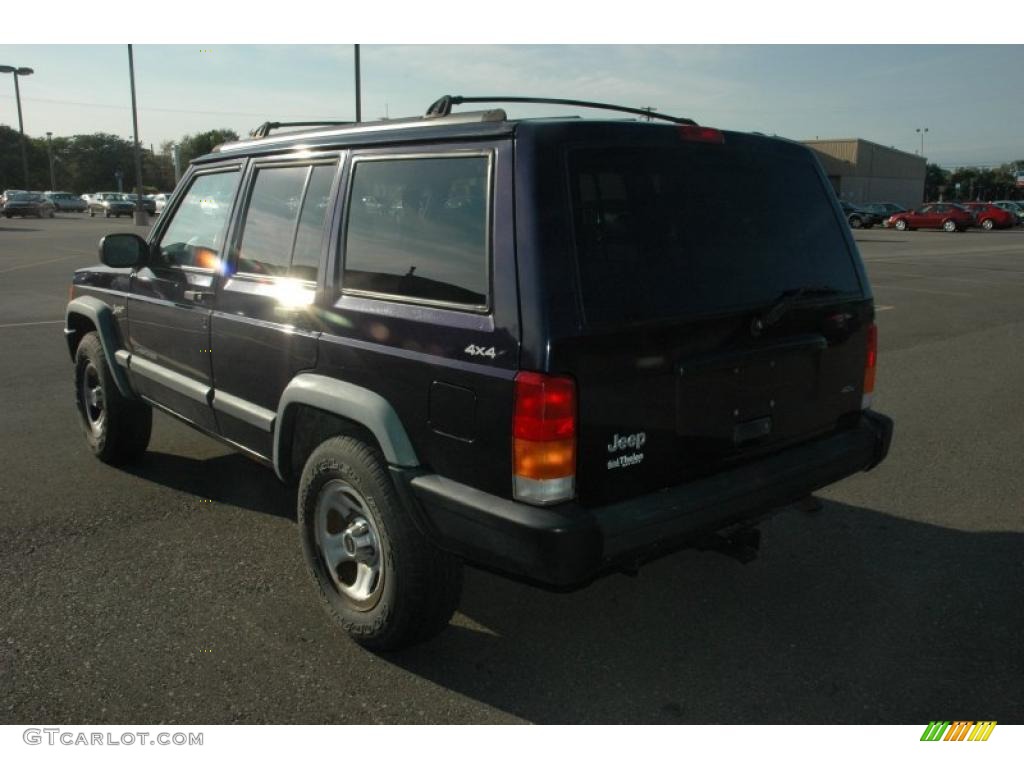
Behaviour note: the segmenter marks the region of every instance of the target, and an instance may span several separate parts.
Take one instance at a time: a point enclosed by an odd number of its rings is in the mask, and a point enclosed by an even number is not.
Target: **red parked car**
[[[914,210],[895,214],[887,221],[889,226],[901,231],[922,228],[940,228],[948,232],[962,231],[975,224],[974,218],[970,212],[962,206],[951,203],[927,203]]]
[[[1016,216],[1011,212],[991,203],[973,202],[962,205],[973,214],[977,225],[986,230],[991,230],[995,228],[1008,228],[1016,225]]]

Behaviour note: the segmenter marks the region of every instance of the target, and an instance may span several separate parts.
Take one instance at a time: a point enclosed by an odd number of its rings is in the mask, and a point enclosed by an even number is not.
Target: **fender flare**
[[[307,405],[347,419],[366,427],[375,437],[388,463],[400,467],[418,467],[419,462],[399,416],[389,402],[378,394],[358,385],[314,373],[305,373],[294,376],[282,394],[274,422],[273,463],[276,474],[284,481],[288,469],[282,465],[285,453],[281,441],[290,434],[292,414],[296,405]]]
[[[116,353],[123,347],[119,342],[119,335],[116,321],[111,307],[100,299],[92,296],[81,296],[69,301],[65,314],[65,334],[70,337],[72,330],[70,320],[73,315],[80,315],[90,320],[97,331],[107,364],[122,395],[135,399],[136,395],[129,382],[124,370],[116,359]]]

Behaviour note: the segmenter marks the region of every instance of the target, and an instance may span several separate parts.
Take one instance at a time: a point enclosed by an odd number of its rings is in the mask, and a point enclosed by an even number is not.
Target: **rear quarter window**
[[[489,197],[490,155],[360,159],[353,163],[353,178],[350,189],[344,254],[343,291],[376,294],[419,302],[450,304],[479,308],[488,305],[489,257]]]

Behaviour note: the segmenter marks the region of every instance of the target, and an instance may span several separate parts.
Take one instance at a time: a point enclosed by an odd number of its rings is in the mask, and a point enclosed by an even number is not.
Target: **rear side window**
[[[256,171],[247,208],[239,247],[237,272],[271,277],[289,276],[312,281],[316,280],[320,257],[324,223],[336,166],[332,165],[264,167]]]
[[[806,286],[834,288],[838,294],[860,294],[861,288],[853,257],[847,246],[841,222],[833,213],[831,192],[824,187],[812,158],[801,153],[776,153],[759,141],[757,147],[728,141],[723,145],[682,145],[676,148],[627,148],[582,149],[569,153],[570,179],[582,302],[588,324],[601,324],[660,320],[756,306],[775,300],[783,291]]]
[[[490,160],[487,156],[452,156],[408,159],[365,159],[354,163],[346,233],[343,282],[344,290],[388,295],[411,300],[482,307],[488,303],[488,184]]]

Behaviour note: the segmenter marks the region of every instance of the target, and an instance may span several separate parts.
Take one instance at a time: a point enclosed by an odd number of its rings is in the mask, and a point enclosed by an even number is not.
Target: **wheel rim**
[[[340,480],[332,480],[325,484],[318,497],[315,516],[315,541],[322,562],[337,592],[359,610],[369,610],[378,602],[385,580],[385,565],[380,546],[381,537],[363,496],[348,483]]]
[[[956,229],[956,224],[952,221],[947,221],[944,225],[944,229],[948,232],[950,232]]]
[[[852,228],[857,229],[862,228],[862,222],[860,218],[854,217],[850,222]]]
[[[992,229],[994,225],[992,220],[985,220],[982,225],[984,229],[988,230]]]
[[[895,224],[895,228],[899,230],[905,230],[907,225],[905,221],[903,220],[898,220]]]
[[[97,370],[92,363],[88,363],[82,375],[79,394],[83,413],[86,418],[90,431],[97,436],[102,430],[105,419],[105,399],[100,378]]]

